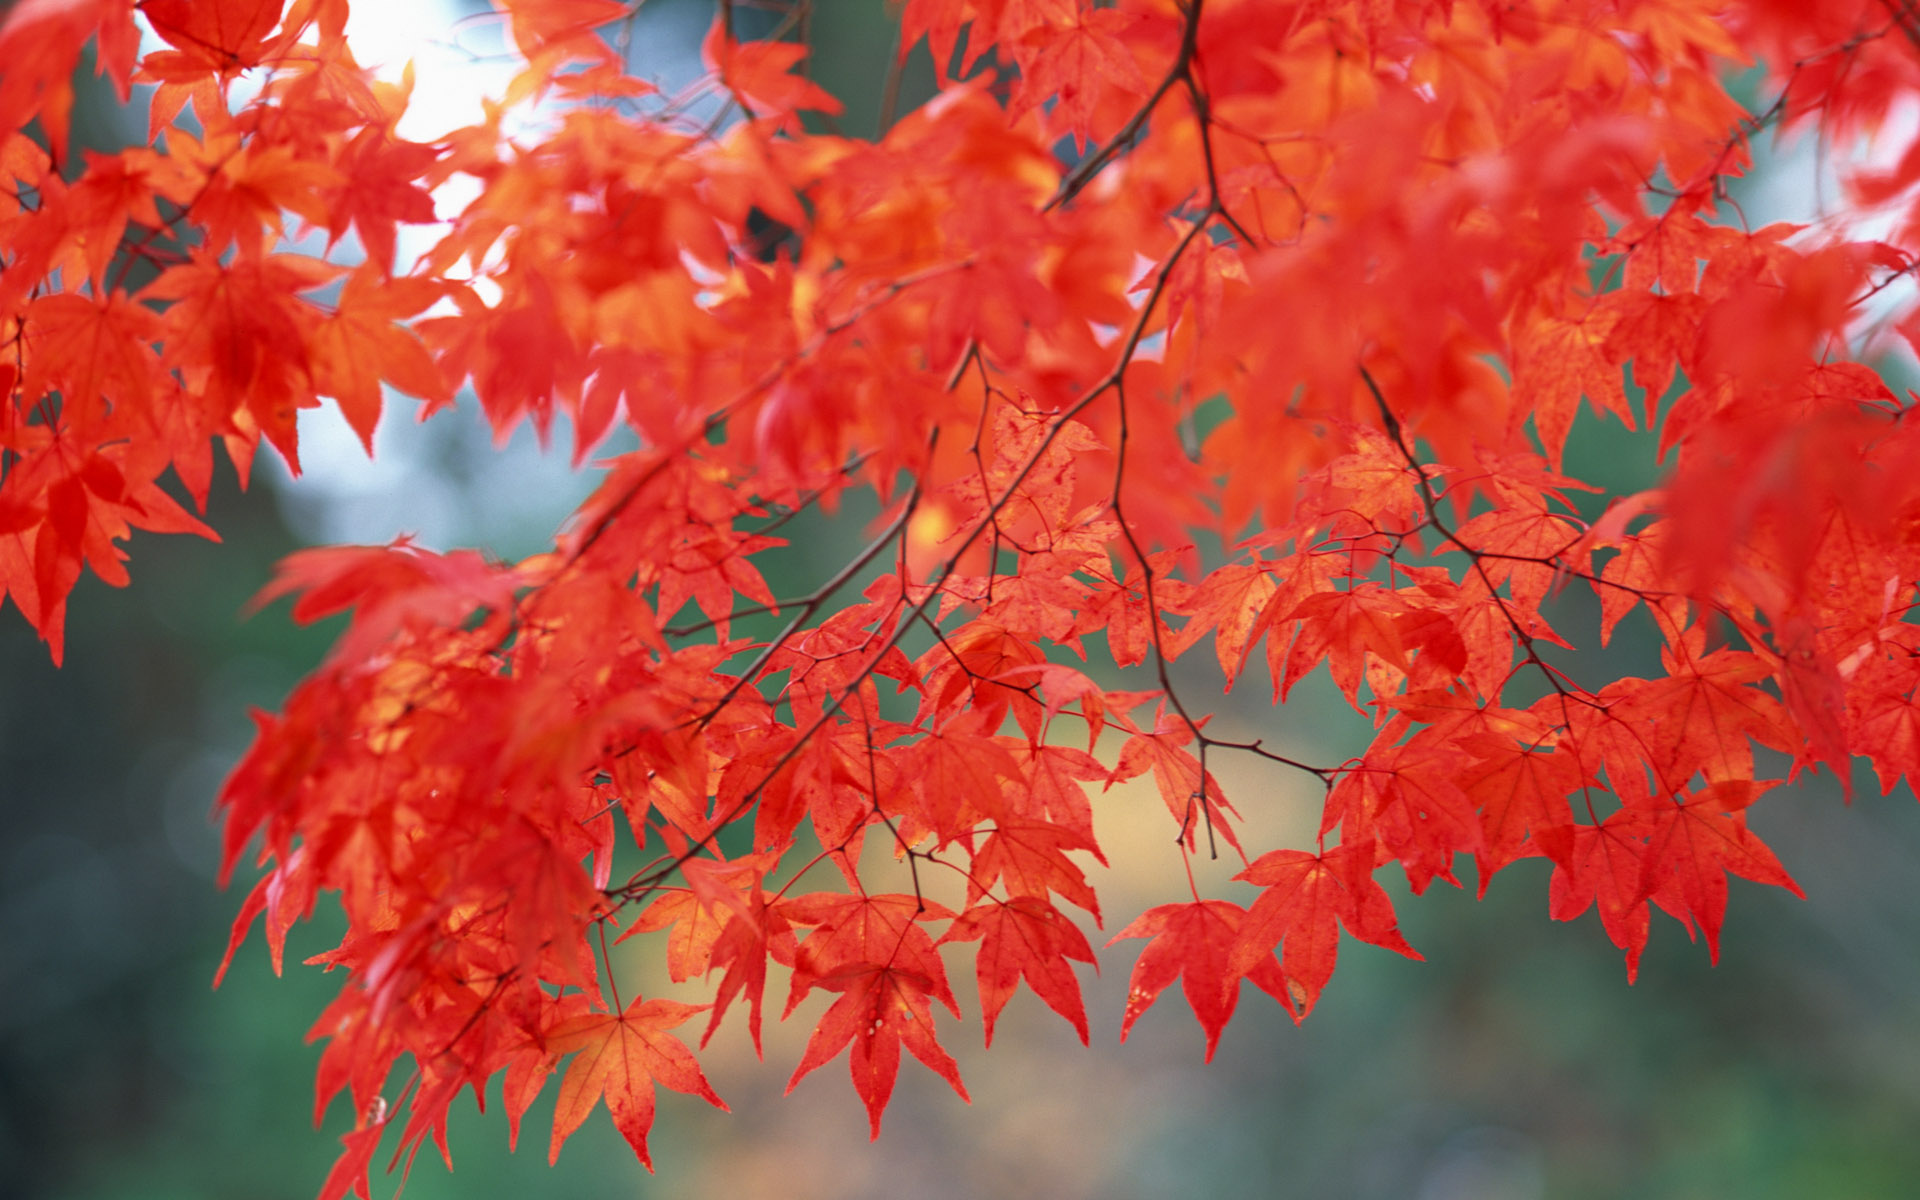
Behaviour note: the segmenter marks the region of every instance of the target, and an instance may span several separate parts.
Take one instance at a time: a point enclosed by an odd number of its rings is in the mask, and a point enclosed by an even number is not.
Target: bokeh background
[[[1095,1034],[1092,1048],[1023,990],[982,1053],[977,1025],[946,1027],[975,1102],[969,1107],[910,1060],[877,1144],[838,1061],[781,1097],[821,997],[771,1034],[761,1063],[736,1024],[718,1036],[705,1062],[732,1115],[664,1093],[647,1177],[602,1114],[575,1136],[555,1169],[544,1161],[552,1084],[511,1155],[501,1115],[456,1105],[453,1174],[428,1150],[411,1173],[410,1197],[1006,1197],[1329,1197],[1490,1200],[1578,1197],[1910,1197],[1920,1191],[1920,808],[1905,788],[1884,799],[1864,772],[1851,808],[1824,777],[1772,793],[1753,818],[1811,899],[1736,882],[1719,966],[1662,915],[1635,987],[1592,914],[1566,926],[1546,918],[1544,862],[1513,866],[1482,901],[1445,887],[1397,902],[1424,964],[1349,941],[1317,1012],[1302,1028],[1250,987],[1213,1063],[1176,989],[1118,1046],[1116,1029],[1136,943],[1115,946],[1085,978]],[[314,541],[379,541],[409,531],[431,546],[481,545],[507,557],[536,550],[591,480],[525,437],[498,448],[469,408],[420,427],[391,412],[371,464],[334,414],[316,411],[302,427],[305,480],[264,468],[249,494],[222,475],[208,509],[225,542],[138,537],[129,591],[84,582],[74,597],[67,665],[58,671],[15,613],[0,618],[0,1198],[307,1198],[319,1187],[350,1117],[339,1105],[314,1129],[310,1081],[318,1050],[300,1037],[340,981],[307,967],[274,979],[256,942],[217,992],[208,987],[242,889],[216,891],[211,798],[250,734],[249,706],[273,707],[326,649],[332,630],[294,628],[282,608],[243,620],[242,608],[282,554]],[[1177,865],[1151,796],[1116,788],[1095,806],[1114,869],[1099,878],[1109,935],[1147,906],[1177,898]],[[849,100],[848,131],[872,130],[893,35],[880,0],[834,0],[815,16],[816,75]],[[1363,746],[1366,727],[1320,678],[1277,711],[1254,675],[1219,720],[1329,762]],[[428,40],[461,9],[418,0],[365,27],[367,57],[469,71],[442,94],[485,85],[486,56]],[[1228,762],[1226,789],[1263,838],[1305,844],[1315,799],[1293,779]],[[1642,487],[1658,476],[1649,439],[1588,421],[1575,429],[1568,471],[1614,488]],[[636,44],[669,82],[689,76],[709,0],[650,0]],[[1756,220],[1813,213],[1820,195],[1807,154],[1781,153],[1740,196]],[[860,531],[801,524],[772,581],[787,594],[811,587]],[[79,137],[98,148],[123,144],[136,130],[97,87],[82,100]],[[1628,625],[1598,670],[1615,675],[1651,668],[1649,629]],[[1594,641],[1593,605],[1572,594],[1554,624],[1585,645]],[[338,935],[325,914],[293,935],[290,964]],[[1218,687],[1200,653],[1180,679],[1195,697]],[[964,958],[953,978],[971,1020],[979,1014]],[[641,990],[672,991],[634,956],[628,963]],[[926,95],[926,64],[914,63],[906,100]]]

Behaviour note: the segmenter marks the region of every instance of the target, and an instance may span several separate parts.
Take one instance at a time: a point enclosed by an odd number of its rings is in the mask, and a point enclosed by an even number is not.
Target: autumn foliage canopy
[[[1657,908],[1717,949],[1731,876],[1798,891],[1745,813],[1784,776],[1869,762],[1884,789],[1920,770],[1920,428],[1863,357],[1920,334],[1907,277],[1920,255],[1920,144],[1886,146],[1888,115],[1920,93],[1920,14],[1877,0],[907,0],[899,51],[931,50],[940,93],[868,139],[840,131],[837,100],[807,76],[807,0],[775,3],[772,32],[719,5],[697,84],[670,94],[629,70],[625,32],[640,6],[605,0],[496,0],[518,73],[479,123],[422,143],[398,135],[410,84],[376,79],[343,36],[348,0],[21,0],[0,23],[0,588],[60,657],[67,597],[84,569],[121,586],[129,531],[198,532],[218,449],[244,479],[262,440],[297,470],[299,411],[330,405],[370,444],[383,403],[442,409],[468,388],[499,435],[563,419],[584,461],[620,426],[631,432],[549,551],[515,563],[400,543],[296,553],[266,589],[302,621],[351,614],[330,656],[269,716],[221,795],[228,871],[260,858],[233,940],[261,920],[272,957],[325,892],[345,911],[341,992],[320,1019],[319,1107],[347,1091],[359,1118],[322,1196],[361,1191],[381,1142],[404,1161],[498,1075],[512,1125],[557,1074],[553,1154],[601,1101],[644,1163],[658,1085],[720,1105],[690,1045],[737,1021],[759,1042],[768,980],[814,1025],[794,1080],[845,1054],[877,1135],[904,1049],[966,1095],[941,1024],[976,1004],[985,1037],[1022,985],[1088,1037],[1077,965],[1095,961],[1095,929],[1136,955],[1120,1036],[1178,980],[1211,1051],[1249,980],[1297,1021],[1311,1013],[1348,937],[1414,956],[1382,880],[1460,886],[1530,857],[1550,859],[1549,912],[1568,921],[1594,907],[1633,976]],[[1190,655],[1280,700],[1320,667],[1373,729],[1370,748],[1347,761],[1209,733],[1208,710],[1168,668]],[[1727,189],[1776,130],[1881,152],[1843,174],[1846,204],[1893,232],[1865,241],[1847,223],[1753,226]],[[1088,873],[1106,789],[1139,776],[1164,800],[1165,903],[1104,914]],[[1659,489],[1612,496],[1569,474],[1563,457],[1581,400],[1599,418],[1658,431]],[[799,595],[774,595],[755,558],[857,494],[878,498],[865,546]],[[1229,755],[1310,783],[1324,805],[1306,845],[1258,845],[1213,771]],[[149,113],[148,143],[76,156],[66,127],[81,54]],[[707,1004],[620,994],[614,963],[651,954]],[[1651,678],[1591,656],[1625,620],[1661,646]]]

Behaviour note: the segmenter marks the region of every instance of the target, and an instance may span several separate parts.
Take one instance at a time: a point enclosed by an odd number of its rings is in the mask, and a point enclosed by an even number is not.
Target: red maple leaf
[[[1287,988],[1283,1001],[1298,1021],[1309,1015],[1335,967],[1341,926],[1352,935],[1415,959],[1422,958],[1400,935],[1390,899],[1372,877],[1372,848],[1357,850],[1342,846],[1318,855],[1288,850],[1269,852],[1235,877],[1264,887],[1231,945],[1230,966],[1251,976],[1271,964],[1273,951],[1284,944],[1280,961]]]
[[[1023,976],[1038,996],[1072,1024],[1085,1045],[1090,1037],[1080,988],[1068,960],[1094,963],[1093,953],[1082,930],[1043,897],[1017,895],[1012,899],[975,905],[959,915],[940,942],[981,941],[976,964],[986,1044],[990,1047],[996,1020]]]
[[[800,944],[787,1010],[790,1014],[809,990],[818,987],[842,993],[817,1026],[787,1089],[790,1093],[802,1078],[850,1046],[849,1064],[854,1085],[869,1111],[872,1137],[878,1138],[883,1113],[894,1087],[902,1045],[967,1098],[956,1064],[937,1042],[930,1002],[940,1000],[957,1018],[959,1010],[934,943],[916,922],[925,919],[946,919],[954,915],[939,906],[904,895],[868,897],[818,893],[789,900],[786,913],[796,922],[821,926]]]
[[[648,1170],[653,1168],[646,1140],[654,1119],[654,1083],[697,1096],[724,1110],[728,1107],[711,1088],[689,1049],[676,1037],[664,1032],[681,1024],[707,1006],[636,997],[621,1013],[588,1013],[560,1023],[547,1034],[548,1047],[556,1054],[575,1053],[563,1079],[556,1104],[549,1159],[555,1162],[563,1144],[603,1098],[613,1121]]]
[[[1206,1036],[1206,1060],[1211,1061],[1221,1034],[1237,1006],[1242,978],[1248,979],[1293,1011],[1293,1001],[1280,965],[1270,954],[1236,967],[1236,943],[1247,914],[1240,906],[1219,899],[1164,905],[1148,910],[1109,940],[1108,945],[1127,938],[1152,938],[1136,961],[1130,981],[1127,1005],[1122,1020],[1120,1040],[1124,1041],[1138,1017],[1154,1004],[1161,992],[1179,977],[1184,995]]]
[[[1675,915],[1699,921],[1712,958],[1717,963],[1720,931],[1727,903],[1727,873],[1783,888],[1800,898],[1806,898],[1765,843],[1747,828],[1743,811],[1770,785],[1746,781],[1715,781],[1691,796],[1637,811],[1648,842],[1638,889],[1638,896],[1674,895],[1685,909]]]

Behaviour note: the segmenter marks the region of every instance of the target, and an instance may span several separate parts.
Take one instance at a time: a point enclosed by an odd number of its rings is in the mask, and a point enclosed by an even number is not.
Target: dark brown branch
[[[1063,178],[1054,195],[1041,209],[1043,213],[1067,203],[1090,183],[1105,166],[1123,153],[1134,141],[1160,102],[1173,87],[1188,76],[1197,46],[1197,36],[1204,0],[1190,0],[1185,9],[1181,41],[1172,65],[1148,98],[1117,133],[1078,165]]]

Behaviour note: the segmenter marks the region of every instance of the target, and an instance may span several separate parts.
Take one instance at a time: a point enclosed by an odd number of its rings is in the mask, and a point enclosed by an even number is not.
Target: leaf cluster
[[[741,41],[721,0],[696,84],[666,94],[623,56],[638,6],[606,0],[499,0],[518,73],[478,124],[420,143],[397,133],[412,88],[363,69],[345,37],[346,0],[76,0],[16,6],[0,23],[0,585],[60,657],[66,599],[84,568],[117,585],[131,529],[212,534],[160,481],[168,473],[203,507],[217,443],[243,478],[262,439],[298,469],[298,412],[331,402],[368,444],[389,392],[436,411],[470,388],[497,434],[566,418],[582,460],[619,424],[637,435],[546,552],[513,564],[411,544],[307,550],[287,560],[261,601],[292,594],[296,620],[350,615],[332,654],[259,729],[221,797],[229,873],[258,845],[263,874],[240,909],[235,944],[260,919],[277,967],[288,929],[330,893],[346,912],[342,992],[320,1020],[319,1109],[344,1090],[361,1116],[322,1198],[358,1189],[393,1123],[401,1159],[439,1137],[453,1098],[500,1075],[513,1128],[558,1072],[552,1154],[600,1101],[645,1163],[657,1084],[721,1104],[676,1028],[705,1013],[701,1045],[734,1012],[758,1044],[768,983],[787,978],[783,1018],[827,992],[794,1081],[844,1053],[877,1137],[904,1049],[966,1095],[933,1013],[962,1014],[947,963],[970,942],[984,1037],[1022,983],[1088,1038],[1076,965],[1094,962],[1096,802],[1133,778],[1161,798],[1173,894],[1114,935],[1142,940],[1121,1034],[1178,979],[1213,1051],[1247,980],[1304,1020],[1333,975],[1343,934],[1414,957],[1378,873],[1397,869],[1416,895],[1472,859],[1480,885],[1523,857],[1551,860],[1550,913],[1568,921],[1593,907],[1634,975],[1657,908],[1717,948],[1731,875],[1798,891],[1745,814],[1776,782],[1755,746],[1842,778],[1864,756],[1887,790],[1918,767],[1920,440],[1899,397],[1859,357],[1874,345],[1859,315],[1911,273],[1913,245],[1748,222],[1726,194],[1763,126],[1814,123],[1840,142],[1874,129],[1920,85],[1920,24],[1898,6],[1664,1],[907,0],[900,45],[932,49],[942,93],[868,141],[825,131],[839,102],[804,75],[808,0],[791,0],[771,37]],[[1264,658],[1278,702],[1320,665],[1374,732],[1361,756],[1320,763],[1217,737],[1167,667],[1206,642],[1229,684]],[[1661,489],[1589,503],[1562,458],[1582,397],[1595,414],[1656,429],[1670,473]],[[1324,801],[1311,847],[1253,846],[1212,765],[1226,753],[1312,779]],[[805,595],[776,596],[755,558],[856,489],[883,505],[867,545]],[[86,44],[116,86],[151,86],[147,143],[75,164],[64,157],[71,71]],[[1662,642],[1661,672],[1587,686],[1559,663],[1639,610]],[[619,994],[615,962],[632,952],[712,989],[707,1005]],[[1861,203],[1910,204],[1920,154],[1850,181]],[[1725,68],[1758,57],[1777,101],[1755,115],[1727,94]],[[1237,858],[1249,905],[1202,893],[1194,857]],[[1598,630],[1555,629],[1565,589],[1596,595]],[[1907,303],[1885,325],[1920,332]]]

